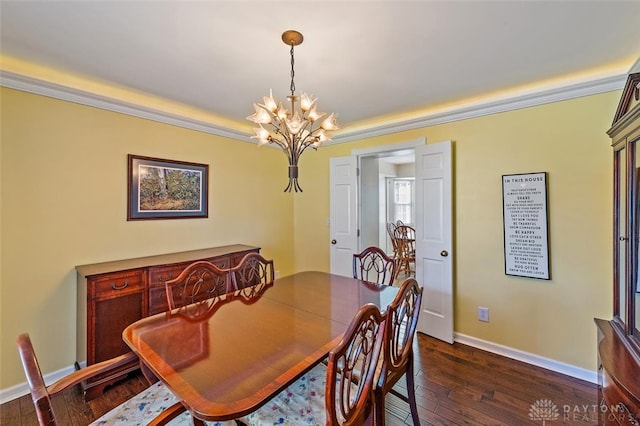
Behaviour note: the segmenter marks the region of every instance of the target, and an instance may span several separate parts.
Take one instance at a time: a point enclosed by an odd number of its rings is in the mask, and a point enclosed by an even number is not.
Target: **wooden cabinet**
[[[607,425],[631,425],[640,426],[640,225],[640,73],[629,75],[611,127],[607,132],[612,139],[614,179],[613,252],[614,271],[612,289],[614,297],[613,318],[609,320],[595,319],[598,330],[599,423]]]
[[[222,268],[228,268],[236,265],[248,252],[259,252],[260,248],[244,245],[232,245],[226,246],[140,258],[86,265],[76,266],[78,287],[76,364],[78,368],[84,360],[89,365],[126,353],[129,349],[122,339],[122,332],[126,326],[146,316],[166,311],[168,307],[165,290],[164,282],[177,277],[187,265],[198,260],[207,260]],[[120,379],[127,373],[138,368],[137,362],[120,368],[84,384],[85,399],[89,400],[101,394],[104,387]]]

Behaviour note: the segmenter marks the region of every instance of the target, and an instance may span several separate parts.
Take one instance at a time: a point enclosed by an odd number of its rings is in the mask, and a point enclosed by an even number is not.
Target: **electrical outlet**
[[[478,307],[478,320],[481,321],[485,322],[489,322],[489,309],[485,307]]]
[[[280,271],[278,270],[277,269],[274,273],[274,278],[276,279],[280,278]]]

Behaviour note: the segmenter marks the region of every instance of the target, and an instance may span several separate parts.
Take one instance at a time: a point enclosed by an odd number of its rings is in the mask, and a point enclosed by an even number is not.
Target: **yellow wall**
[[[0,389],[26,381],[16,352],[15,339],[20,332],[29,332],[40,357],[44,374],[72,365],[75,360],[76,265],[238,243],[260,246],[265,256],[273,258],[282,275],[293,273],[293,208],[291,195],[281,192],[286,184],[286,159],[279,150],[214,136],[116,113],[3,88],[1,92],[1,228],[0,335],[1,342]],[[129,153],[154,157],[210,164],[209,217],[205,219],[155,220],[127,222],[126,217],[127,157]]]
[[[612,228],[612,153],[606,131],[610,125],[620,96],[619,91],[472,119],[345,144],[325,147],[315,153],[305,155],[303,168],[305,196],[295,199],[295,227],[296,269],[329,269],[328,185],[330,157],[350,155],[351,150],[414,140],[425,136],[428,143],[451,139],[454,143],[454,244],[455,332],[595,371],[596,365],[596,331],[592,317],[611,318],[612,294],[611,232]],[[548,281],[509,276],[504,275],[501,174],[548,171],[549,237],[552,279]],[[490,308],[490,323],[478,322],[476,309],[479,305]]]
[[[328,270],[329,157],[349,155],[352,149],[399,143],[426,136],[428,142],[454,140],[454,239],[455,331],[461,333],[584,368],[595,369],[595,330],[592,317],[611,317],[611,152],[606,134],[618,102],[619,91],[323,148],[306,153],[301,160],[300,182],[305,192],[285,195],[286,159],[279,151],[115,113],[3,88],[1,92],[1,174],[0,389],[25,382],[13,341],[19,332],[30,331],[35,345],[48,355],[41,360],[45,374],[69,366],[75,361],[75,265],[235,243],[259,245],[267,257],[273,257],[282,275],[301,270]],[[127,153],[210,164],[210,215],[208,219],[126,222],[126,157]],[[501,174],[548,171],[550,236],[552,281],[504,276],[502,223]],[[477,305],[490,307],[492,321],[483,324],[476,320]]]

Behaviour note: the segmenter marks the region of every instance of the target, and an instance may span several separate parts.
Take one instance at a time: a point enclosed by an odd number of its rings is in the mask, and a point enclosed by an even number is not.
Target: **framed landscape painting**
[[[140,156],[128,154],[128,205],[127,220],[164,219],[193,218],[208,218],[208,165]]]

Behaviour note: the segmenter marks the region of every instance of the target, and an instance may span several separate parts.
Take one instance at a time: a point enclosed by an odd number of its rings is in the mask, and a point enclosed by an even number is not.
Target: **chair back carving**
[[[383,350],[384,364],[387,373],[405,369],[409,355],[412,350],[412,345],[417,325],[421,304],[423,288],[419,286],[415,279],[409,278],[402,283],[400,290],[392,302],[387,309],[387,317],[385,325],[385,349]]]
[[[222,295],[230,292],[229,269],[221,269],[212,263],[207,261],[198,261],[189,265],[174,279],[165,282],[165,286],[167,298],[170,310],[180,308],[192,304],[205,301],[213,297]]]
[[[396,396],[409,403],[414,425],[419,426],[419,421],[415,396],[415,387],[413,377],[413,341],[420,312],[423,290],[412,277],[403,281],[400,290],[386,311],[386,317],[384,327],[384,341],[382,355],[382,366],[374,392],[375,396],[376,424],[384,425],[384,397],[387,392],[391,392]],[[403,375],[406,375],[407,391],[406,396],[397,391],[394,386]]]
[[[262,283],[266,284],[274,282],[274,264],[273,260],[268,260],[258,253],[252,252],[245,255],[238,265],[230,269],[231,288],[236,291]]]
[[[396,263],[394,259],[390,257],[381,249],[374,246],[365,248],[361,253],[353,254],[353,277],[362,280],[379,284],[392,285],[394,279],[396,274]]]
[[[367,419],[371,419],[373,412],[373,383],[382,344],[383,323],[383,317],[378,308],[372,304],[367,304],[360,309],[351,322],[341,341],[329,353],[327,368],[327,380],[325,398],[327,425],[363,425]]]

